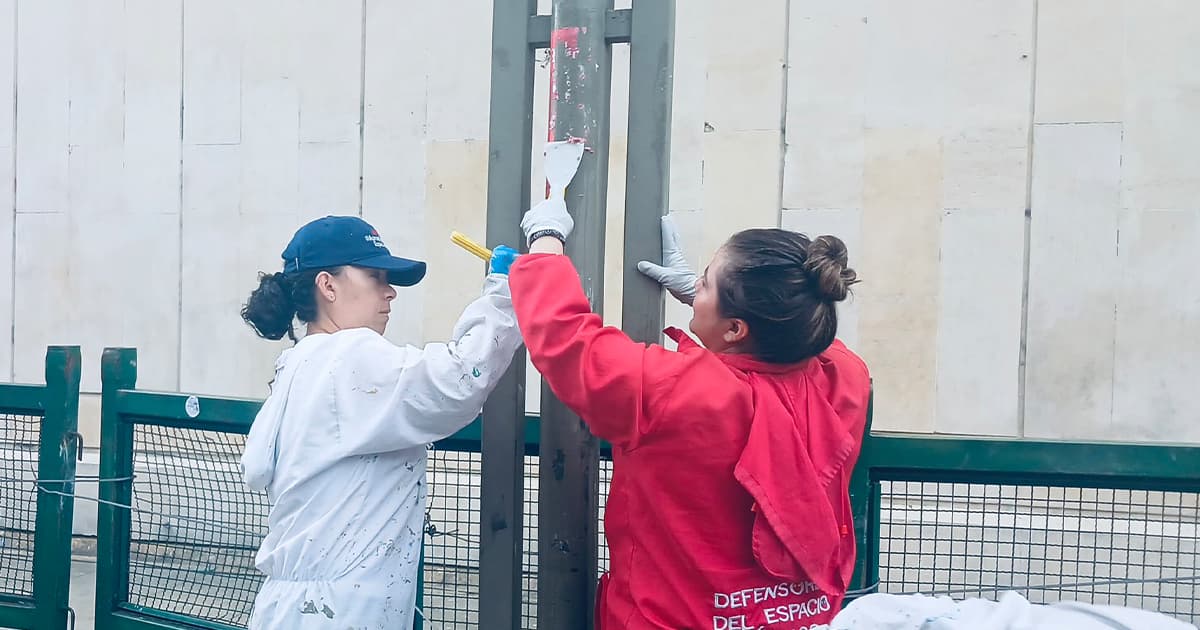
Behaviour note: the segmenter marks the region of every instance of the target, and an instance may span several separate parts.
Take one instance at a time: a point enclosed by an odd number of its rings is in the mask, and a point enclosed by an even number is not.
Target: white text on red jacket
[[[784,624],[801,622],[831,611],[831,601],[811,582],[799,582],[741,589],[736,591],[714,593],[713,598],[714,607],[721,613],[713,615],[713,630],[759,630]],[[784,603],[775,600],[790,599],[806,595],[811,596],[803,600]],[[794,630],[806,630],[809,626],[801,626]],[[750,609],[739,613],[739,609]]]

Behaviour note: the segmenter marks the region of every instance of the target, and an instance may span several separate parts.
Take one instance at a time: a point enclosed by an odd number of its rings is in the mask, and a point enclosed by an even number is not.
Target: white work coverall
[[[426,445],[456,432],[477,417],[487,396],[508,367],[521,341],[514,315],[506,276],[493,274],[486,278],[483,295],[466,308],[447,343],[432,343],[422,348],[396,346],[368,328],[309,335],[278,357],[272,391],[251,428],[241,462],[245,481],[251,489],[267,491],[271,504],[268,532],[256,556],[256,566],[268,577],[256,597],[250,629],[393,629],[412,628],[425,505]]]

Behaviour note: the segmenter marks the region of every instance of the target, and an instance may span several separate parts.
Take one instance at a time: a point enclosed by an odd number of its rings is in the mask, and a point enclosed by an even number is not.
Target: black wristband
[[[565,245],[566,238],[560,231],[550,228],[535,231],[529,235],[527,245],[531,247],[533,243],[540,238],[550,236],[555,238]]]

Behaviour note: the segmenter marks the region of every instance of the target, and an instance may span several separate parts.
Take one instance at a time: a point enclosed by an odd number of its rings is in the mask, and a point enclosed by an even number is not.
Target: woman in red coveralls
[[[531,250],[511,267],[510,279],[514,308],[530,357],[557,396],[613,447],[614,470],[605,519],[612,571],[601,579],[596,625],[604,630],[648,628],[734,630],[748,628],[801,629],[829,622],[838,611],[851,578],[855,549],[847,485],[861,446],[870,386],[865,363],[836,339],[836,306],[856,280],[843,243],[833,236],[809,237],[780,229],[745,230],[728,239],[699,278],[687,269],[670,218],[664,219],[664,267],[644,262],[638,267],[695,309],[690,328],[703,346],[675,328],[666,331],[679,350],[636,343],[592,312],[571,261],[561,254],[574,223],[561,203],[546,202],[527,212],[522,225]]]

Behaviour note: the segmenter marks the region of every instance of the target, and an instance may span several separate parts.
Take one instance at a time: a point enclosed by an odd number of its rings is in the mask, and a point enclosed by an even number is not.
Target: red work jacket
[[[606,630],[651,628],[725,630],[749,628],[798,629],[829,622],[838,611],[852,573],[855,549],[848,493],[849,478],[860,449],[869,393],[869,374],[863,361],[838,341],[816,358],[792,365],[766,364],[742,355],[713,354],[679,331],[667,331],[679,344],[678,351],[636,343],[592,313],[572,263],[564,256],[526,255],[512,265],[510,283],[517,320],[533,363],[558,397],[586,422],[595,435],[612,443],[614,470],[604,517],[611,561],[610,573],[602,579],[597,604],[598,626]]]

